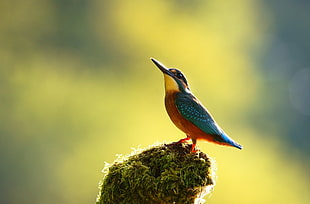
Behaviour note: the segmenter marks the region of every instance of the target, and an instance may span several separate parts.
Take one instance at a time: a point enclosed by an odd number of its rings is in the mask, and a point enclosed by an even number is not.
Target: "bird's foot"
[[[196,144],[192,144],[191,149],[191,153],[195,153],[199,150],[196,149]]]
[[[190,141],[190,138],[188,137],[183,139],[182,139],[176,142],[171,143],[168,145],[174,145],[183,143],[187,143],[189,139]]]
[[[188,142],[188,140],[192,139],[189,137],[186,138],[182,139],[177,142],[175,142],[175,144],[186,143]]]
[[[190,140],[192,138],[189,137],[185,137],[187,138],[182,139],[177,142],[170,143],[169,145],[175,145],[183,143],[187,143],[189,139]],[[191,147],[191,151],[189,152],[194,153],[198,152],[198,149],[196,149],[196,142],[195,140]]]

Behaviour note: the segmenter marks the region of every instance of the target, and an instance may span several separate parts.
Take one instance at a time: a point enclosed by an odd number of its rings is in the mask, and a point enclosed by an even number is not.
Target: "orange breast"
[[[170,118],[175,125],[186,134],[191,137],[192,140],[200,139],[201,140],[206,140],[210,142],[215,142],[214,137],[213,135],[210,135],[204,132],[192,123],[184,118],[177,109],[175,102],[175,99],[177,92],[167,92],[165,98],[165,104],[167,112]]]

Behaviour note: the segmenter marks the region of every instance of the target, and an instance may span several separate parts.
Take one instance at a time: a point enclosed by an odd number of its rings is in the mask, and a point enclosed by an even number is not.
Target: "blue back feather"
[[[211,135],[214,135],[214,140],[220,142],[229,144],[240,149],[242,148],[241,145],[240,145],[235,142],[227,135],[225,133],[217,124],[209,113],[191,94],[179,92],[180,93],[177,93],[175,101],[177,108],[182,116],[189,121],[199,128],[204,132]]]

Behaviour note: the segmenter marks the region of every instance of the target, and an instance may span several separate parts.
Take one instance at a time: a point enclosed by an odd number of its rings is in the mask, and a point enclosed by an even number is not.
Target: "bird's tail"
[[[242,145],[241,145],[234,141],[231,141],[234,143],[229,143],[234,147],[235,147],[239,149],[242,149],[243,148]]]
[[[226,145],[235,147],[239,149],[242,149],[242,145],[239,144],[232,139],[225,133],[224,132],[221,136],[223,146],[224,145]]]

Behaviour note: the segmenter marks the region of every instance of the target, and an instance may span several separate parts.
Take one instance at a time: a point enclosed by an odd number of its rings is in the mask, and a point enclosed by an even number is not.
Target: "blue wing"
[[[182,116],[189,121],[206,133],[212,135],[217,136],[213,138],[219,142],[229,144],[240,149],[242,148],[242,146],[234,141],[219,127],[210,114],[200,103],[193,95],[180,92],[180,93],[177,94],[175,101],[177,108]]]
[[[221,135],[223,134],[223,130],[216,124],[212,117],[204,107],[191,95],[180,93],[178,93],[175,101],[177,108],[183,117],[185,118],[191,122],[205,132],[205,133],[213,135]]]

